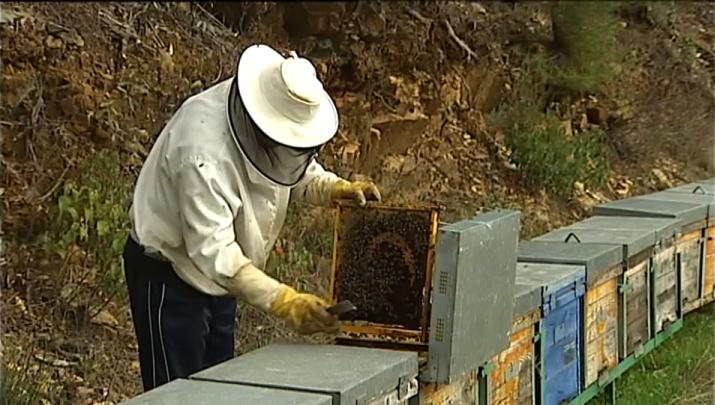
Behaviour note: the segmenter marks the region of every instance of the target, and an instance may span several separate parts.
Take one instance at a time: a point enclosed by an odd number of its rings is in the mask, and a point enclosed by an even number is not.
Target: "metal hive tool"
[[[341,330],[343,339],[392,342],[409,342],[415,344],[426,344],[428,336],[429,296],[438,222],[438,209],[434,207],[403,207],[371,204],[364,208],[343,204],[338,206],[334,235],[333,265],[331,281],[332,297],[335,302],[350,300],[358,308],[347,316]]]

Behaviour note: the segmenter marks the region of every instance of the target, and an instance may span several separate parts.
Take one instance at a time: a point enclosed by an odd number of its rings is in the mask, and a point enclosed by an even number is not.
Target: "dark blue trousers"
[[[170,263],[154,259],[145,254],[143,248],[129,237],[123,255],[125,273],[133,322],[138,343],[139,360],[143,385],[145,391],[175,379],[185,377],[228,359],[234,356],[234,333],[236,302],[233,297],[216,297],[203,294],[186,283],[177,276]]]

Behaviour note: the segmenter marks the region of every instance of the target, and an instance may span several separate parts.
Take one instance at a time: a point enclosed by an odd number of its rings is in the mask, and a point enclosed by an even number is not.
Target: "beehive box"
[[[161,405],[194,404],[228,405],[243,404],[299,405],[332,405],[332,400],[329,395],[315,393],[294,391],[263,387],[258,387],[220,383],[216,382],[178,379],[146,392],[120,404],[129,405]]]
[[[310,344],[272,344],[219,364],[190,376],[192,380],[212,381],[243,386],[252,386],[321,394],[330,396],[332,405],[353,405],[357,403],[403,403],[416,395],[418,390],[417,382],[418,368],[417,354],[412,352],[330,345]]]
[[[633,215],[657,217],[667,217],[680,219],[682,223],[682,228],[677,240],[678,261],[681,269],[681,294],[684,312],[691,311],[701,306],[704,297],[711,297],[715,280],[715,270],[706,269],[704,260],[706,245],[706,233],[709,211],[715,212],[715,199],[706,196],[667,191],[655,193],[626,200],[616,201],[599,206],[594,209],[594,213],[598,215]]]
[[[358,309],[341,327],[337,342],[341,344],[404,349],[428,353],[421,377],[421,381],[445,384],[485,362],[508,345],[508,334],[512,312],[511,304],[516,263],[516,249],[520,225],[520,214],[516,211],[498,210],[452,224],[437,227],[438,215],[436,209],[407,208],[381,205],[369,205],[363,208],[341,204],[337,214],[331,285],[331,297],[336,302],[347,299],[353,302]],[[479,335],[481,344],[475,345],[473,336]],[[435,248],[438,230],[440,243]]]
[[[629,263],[629,268],[635,267],[636,263],[649,258],[648,249],[652,248],[652,264],[650,272],[651,295],[654,317],[653,324],[655,328],[652,332],[659,332],[682,316],[680,297],[678,267],[676,262],[677,252],[677,246],[675,240],[682,226],[681,220],[676,218],[661,218],[610,216],[595,216],[561,229],[567,232],[575,232],[579,237],[588,231],[602,232],[602,236],[588,235],[584,236],[592,242],[612,244],[616,237],[624,237],[631,242],[620,245],[624,248],[624,257],[630,260],[635,257],[634,263]]]
[[[712,236],[715,232],[715,180],[709,179],[669,189],[663,192],[655,193],[645,197],[666,200],[674,200],[701,205],[707,205],[707,217],[705,229],[702,236],[701,253],[705,259],[700,261],[702,268],[702,296],[703,304],[712,302],[715,298],[715,240]],[[687,263],[692,263],[693,259],[686,259]],[[691,228],[697,228],[697,223],[689,227]]]
[[[623,230],[640,229],[655,232],[656,241],[675,241],[675,258],[673,262],[673,267],[658,268],[653,279],[656,286],[656,296],[676,303],[666,306],[675,306],[680,314],[681,303],[677,300],[694,303],[699,303],[700,292],[699,274],[698,267],[690,267],[690,277],[686,278],[683,274],[680,248],[682,239],[681,235],[682,223],[682,218],[639,218],[616,216],[601,216],[597,215],[572,225],[576,229],[610,229]],[[665,295],[660,295],[658,285],[666,291]],[[678,277],[680,277],[680,290],[677,289],[679,284]],[[658,297],[655,304],[659,304]],[[680,268],[681,273],[677,274]]]
[[[619,307],[620,298],[619,286],[622,282],[624,264],[622,247],[616,245],[579,243],[543,242],[536,241],[528,242],[520,242],[518,261],[522,262],[539,263],[550,263],[556,265],[580,265],[586,273],[586,291],[584,307],[584,365],[584,388],[594,384],[601,378],[607,378],[609,371],[617,366],[619,361],[618,339]],[[636,321],[644,322],[639,331],[646,333],[647,340],[648,327],[647,322],[648,314],[646,309]],[[647,297],[647,291],[639,291],[640,296]]]
[[[426,349],[429,329],[430,291],[438,226],[439,211],[433,207],[420,208],[373,205],[363,208],[343,204],[338,206],[335,226],[331,286],[331,294],[334,301],[350,300],[357,308],[341,326],[340,341],[410,344],[417,348]]]
[[[534,374],[535,356],[535,339],[540,318],[541,292],[540,287],[520,285],[516,287],[514,302],[514,319],[511,332],[509,348],[496,356],[492,362],[494,366],[489,375],[489,404],[498,405],[524,405],[536,403]]]
[[[620,300],[618,304],[619,314],[618,332],[619,336],[618,344],[620,357],[624,358],[635,351],[635,349],[649,340],[651,335],[651,291],[649,282],[650,278],[650,259],[653,254],[654,236],[652,232],[644,231],[638,231],[618,232],[615,236],[611,231],[593,230],[580,230],[576,232],[561,229],[536,238],[531,242],[563,242],[568,238],[573,242],[577,242],[589,244],[608,244],[619,246],[623,249],[623,256],[626,261],[626,267],[621,285],[629,285],[628,289],[621,288]],[[625,253],[633,251],[637,253]]]
[[[585,290],[585,273],[583,267],[571,265],[556,265],[545,263],[517,263],[516,284],[540,288],[541,302],[541,333],[539,349],[539,362],[535,368],[539,377],[540,397],[537,403],[548,405],[559,405],[567,402],[578,396],[582,387],[582,370],[581,366],[582,348],[582,315],[583,297]]]

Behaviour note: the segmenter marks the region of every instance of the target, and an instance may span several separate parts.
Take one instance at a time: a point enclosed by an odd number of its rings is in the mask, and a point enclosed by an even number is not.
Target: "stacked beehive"
[[[583,322],[577,326],[579,340],[583,342],[582,375],[582,387],[590,386],[605,375],[618,364],[618,341],[617,326],[619,317],[618,310],[618,294],[620,278],[622,274],[623,254],[620,246],[604,244],[589,244],[533,241],[535,242],[521,242],[519,250],[519,261],[533,265],[539,264],[548,271],[555,271],[568,267],[575,268],[585,274],[586,282],[585,298],[583,304]],[[579,393],[573,389],[565,393],[559,400],[570,400]],[[544,369],[547,364],[542,364],[542,371],[548,376],[551,370]],[[548,397],[551,390],[548,384],[545,388]],[[545,330],[547,339],[549,330]]]

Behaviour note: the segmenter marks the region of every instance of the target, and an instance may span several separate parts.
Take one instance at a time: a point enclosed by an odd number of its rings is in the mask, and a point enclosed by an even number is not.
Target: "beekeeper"
[[[287,59],[266,45],[253,45],[240,55],[236,75],[186,100],[161,132],[138,177],[129,214],[132,228],[123,256],[132,317],[138,342],[140,366],[144,389],[148,390],[174,379],[187,376],[233,356],[236,297],[285,321],[300,333],[332,332],[337,328],[337,319],[326,311],[327,303],[317,296],[299,292],[264,273],[262,269],[282,227],[290,201],[299,201],[329,207],[338,199],[353,199],[364,205],[366,200],[380,200],[376,186],[368,182],[349,182],[324,169],[316,160],[317,151],[337,133],[338,124],[336,107],[318,79],[313,64],[293,53]]]

